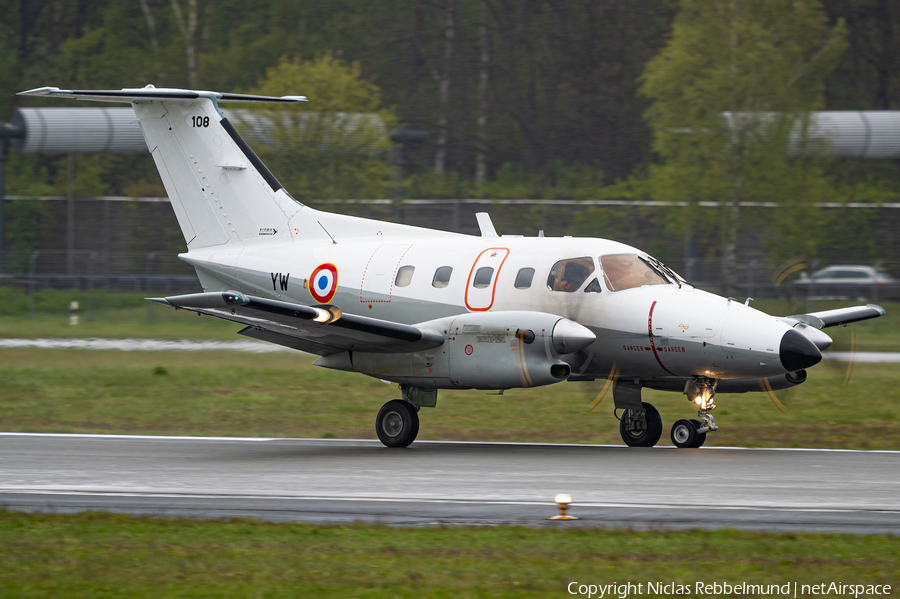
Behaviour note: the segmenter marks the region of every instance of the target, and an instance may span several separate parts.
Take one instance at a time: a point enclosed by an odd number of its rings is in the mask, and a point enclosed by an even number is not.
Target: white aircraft
[[[388,447],[406,447],[418,436],[420,407],[436,407],[437,389],[508,389],[607,378],[613,383],[613,400],[625,444],[646,447],[656,445],[664,428],[658,410],[641,399],[641,388],[678,392],[697,406],[699,420],[680,419],[671,427],[671,440],[677,447],[699,447],[717,426],[711,413],[715,394],[785,389],[800,384],[833,340],[819,329],[885,315],[882,307],[870,305],[776,318],[740,302],[698,290],[666,266],[637,248],[600,238],[498,236],[487,214],[477,214],[481,237],[427,229],[318,211],[293,199],[226,120],[217,105],[221,101],[306,102],[302,96],[269,97],[149,87],[138,89],[83,91],[44,87],[19,94],[124,102],[133,107],[172,204],[189,250],[178,257],[194,267],[205,292],[151,300],[159,303],[244,324],[242,335],[320,355],[314,364],[399,383],[402,397],[385,403],[376,417],[376,435]]]

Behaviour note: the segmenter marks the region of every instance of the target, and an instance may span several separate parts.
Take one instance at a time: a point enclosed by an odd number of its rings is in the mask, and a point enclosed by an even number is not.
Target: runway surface
[[[797,530],[900,534],[900,452],[715,448],[682,450],[666,447],[643,449],[608,446],[495,443],[417,442],[405,450],[387,449],[376,441],[63,435],[0,433],[0,506],[15,510],[73,512],[91,509],[141,514],[203,518],[245,516],[268,520],[331,523],[361,521],[410,526],[444,523],[485,525],[503,523],[545,526],[632,527],[636,529],[713,528],[733,527],[757,530]],[[570,523],[549,522],[557,492],[573,495],[571,513],[582,519]]]

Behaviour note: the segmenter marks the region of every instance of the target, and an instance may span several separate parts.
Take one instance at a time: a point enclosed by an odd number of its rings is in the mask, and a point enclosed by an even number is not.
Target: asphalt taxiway
[[[98,510],[172,517],[213,518],[240,516],[269,520],[332,523],[361,521],[403,526],[443,524],[620,527],[639,529],[724,528],[849,532],[864,534],[900,534],[900,451],[709,448],[683,451],[668,447],[645,449],[611,446],[498,443],[417,442],[407,449],[389,449],[369,440],[338,440],[71,435],[0,433],[0,506],[12,510],[71,512]],[[563,523],[546,520],[556,512],[553,499],[558,492],[573,496],[571,513],[581,519]]]

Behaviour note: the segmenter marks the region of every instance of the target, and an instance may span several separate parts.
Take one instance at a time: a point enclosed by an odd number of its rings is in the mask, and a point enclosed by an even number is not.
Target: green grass
[[[261,355],[226,352],[123,352],[78,350],[0,349],[0,430],[13,431],[248,436],[374,438],[374,415],[385,401],[400,396],[396,387],[368,377],[312,367],[312,356],[286,353]],[[826,361],[811,370],[808,382],[794,389],[777,393],[788,412],[782,415],[768,397],[761,394],[717,395],[718,408],[714,413],[721,430],[708,436],[707,445],[777,446],[900,449],[900,425],[896,409],[900,398],[895,364],[857,364],[848,386],[842,386],[848,365]],[[501,396],[478,391],[440,391],[437,409],[422,409],[419,439],[621,443],[610,397],[605,397],[594,413],[586,410],[604,381],[589,383],[565,383],[542,388],[512,390]],[[648,391],[645,398],[659,408],[666,425],[661,444],[669,444],[668,428],[675,420],[695,414],[683,395]]]
[[[211,317],[205,317],[145,301],[143,294],[129,293],[106,294],[102,292],[95,293],[95,307],[91,310],[85,293],[53,290],[40,291],[35,294],[35,309],[32,315],[28,308],[28,297],[8,288],[0,288],[0,338],[135,338],[232,340],[237,338],[236,333],[241,327],[232,323]],[[80,301],[79,323],[76,327],[69,324],[69,300]]]
[[[0,512],[0,597],[37,597],[357,597],[566,597],[569,582],[592,584],[666,582],[694,585],[696,581],[762,584],[841,582],[859,584],[890,584],[894,594],[900,582],[900,540],[891,537],[801,533],[779,534],[730,531],[648,532],[571,529],[538,530],[519,527],[395,528],[363,525],[343,526],[262,523],[248,520],[212,521],[166,520],[91,513],[72,516]]]

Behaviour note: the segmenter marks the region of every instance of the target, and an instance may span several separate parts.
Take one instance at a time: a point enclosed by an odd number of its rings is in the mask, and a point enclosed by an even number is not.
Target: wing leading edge
[[[146,298],[151,301],[247,325],[239,334],[319,355],[326,355],[346,351],[362,351],[378,353],[399,353],[419,351],[443,345],[444,338],[440,333],[390,321],[342,313],[336,306],[315,307],[250,296],[233,292],[209,292],[160,298]]]
[[[880,317],[885,315],[885,310],[880,306],[873,304],[869,304],[865,306],[856,306],[806,314],[788,316],[783,320],[805,323],[817,329],[821,329]]]

